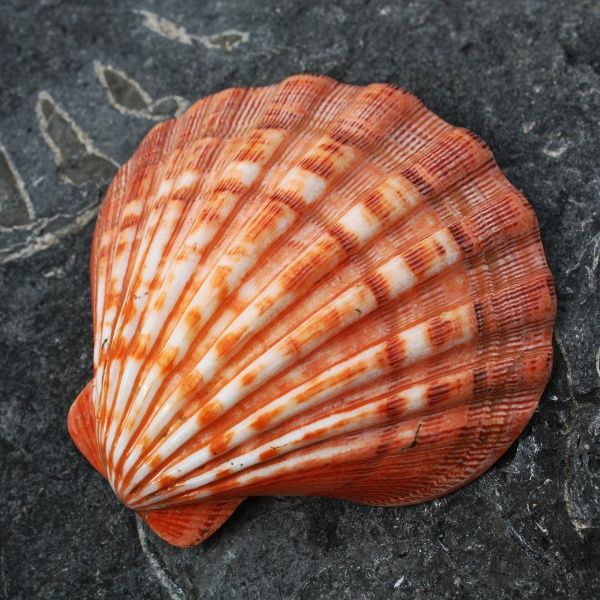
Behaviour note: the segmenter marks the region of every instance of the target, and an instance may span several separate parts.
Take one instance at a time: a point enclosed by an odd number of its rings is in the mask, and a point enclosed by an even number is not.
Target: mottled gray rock
[[[600,8],[597,2],[560,0],[351,2],[141,0],[96,2],[3,0],[0,15],[0,263],[0,393],[0,598],[258,598],[262,599],[355,598],[562,598],[600,598],[600,305],[598,286],[600,251]],[[249,499],[215,537],[195,549],[179,550],[162,543],[117,502],[109,488],[73,448],[64,425],[71,400],[91,377],[91,318],[88,277],[89,248],[97,205],[117,164],[123,164],[154,120],[176,114],[191,100],[226,87],[272,83],[298,71],[321,72],[354,84],[385,80],[408,88],[447,121],[472,129],[488,142],[511,181],[525,192],[537,211],[559,298],[553,375],[539,408],[520,440],[485,476],[453,495],[421,506],[382,510],[322,499],[284,498]]]

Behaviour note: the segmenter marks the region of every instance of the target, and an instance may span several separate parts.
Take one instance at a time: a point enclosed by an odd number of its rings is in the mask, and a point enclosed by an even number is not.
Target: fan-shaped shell
[[[210,505],[229,514],[244,496],[280,494],[322,495],[381,505],[409,504],[433,498],[465,484],[490,466],[521,432],[535,408],[549,374],[555,301],[534,212],[498,169],[489,150],[471,133],[440,120],[411,95],[390,85],[349,86],[324,77],[302,75],[270,87],[228,90],[198,101],[183,117],[155,126],[113,181],[99,214],[91,262],[95,339],[92,417],[87,426],[98,445],[96,459],[121,501],[144,514],[149,522],[165,508]],[[184,513],[162,511],[169,528]]]

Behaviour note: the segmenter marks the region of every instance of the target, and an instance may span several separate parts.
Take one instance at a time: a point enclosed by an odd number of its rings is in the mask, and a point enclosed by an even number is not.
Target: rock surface
[[[598,289],[600,249],[600,4],[591,0],[527,1],[433,0],[343,2],[146,0],[93,2],[3,0],[0,13],[0,345],[0,598],[294,599],[600,598],[600,297]],[[410,508],[378,509],[321,499],[269,498],[247,500],[220,532],[200,547],[183,551],[167,546],[134,519],[74,448],[64,426],[69,403],[91,376],[91,317],[88,278],[89,247],[98,203],[118,165],[126,160],[152,122],[180,113],[191,100],[226,87],[268,84],[299,71],[321,72],[351,83],[389,81],[409,89],[447,121],[470,128],[488,142],[511,181],[527,195],[537,212],[559,299],[553,376],[535,415],[522,437],[490,472],[462,490],[438,501]]]

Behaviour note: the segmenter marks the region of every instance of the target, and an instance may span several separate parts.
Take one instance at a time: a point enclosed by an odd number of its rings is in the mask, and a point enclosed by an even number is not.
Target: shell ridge
[[[320,398],[318,398],[318,394],[316,397],[313,397],[313,400],[320,400]],[[441,350],[447,350],[447,348],[443,347],[442,346]],[[330,389],[330,386],[327,386],[328,389]],[[409,339],[408,335],[407,338],[408,339]],[[459,343],[461,343],[460,341],[459,339]],[[450,347],[452,347],[453,343]]]
[[[416,428],[412,428],[413,433],[416,429],[418,432],[423,424],[423,418],[436,417],[439,411],[433,411],[435,412],[422,414],[409,419],[408,422],[404,424],[410,429],[413,423],[418,422],[419,424]],[[355,438],[360,438],[361,434],[367,434],[371,432],[379,430],[384,431],[394,425],[385,424],[384,426],[367,427],[363,430],[350,434]],[[166,495],[153,495],[150,499],[145,501],[144,504],[152,504],[155,502],[161,502],[170,497],[171,492]],[[477,435],[472,432],[474,428],[476,433],[478,428],[470,427],[472,435],[470,437],[471,443],[469,448],[474,449],[480,441]],[[344,438],[343,434],[340,436],[336,435],[331,438],[323,440],[319,440],[316,444],[311,444],[311,446],[317,446],[313,449],[317,451],[322,442],[330,442],[335,440],[338,438]],[[471,409],[481,415],[483,411],[488,410],[491,400],[482,406],[476,406]],[[327,495],[337,497],[348,497],[346,496],[342,496],[332,493],[324,494],[324,490],[320,490],[316,492],[313,490],[310,495]],[[410,450],[413,443],[417,436],[413,435],[414,439],[409,439],[410,445],[402,447],[400,447],[400,452]],[[479,458],[475,458],[470,465],[467,461],[466,466],[469,468],[475,468],[479,466]],[[186,494],[186,501],[189,501],[194,495],[190,496],[185,490],[175,491],[176,494]],[[463,406],[459,405],[455,407],[450,407],[446,410],[464,410],[468,409],[468,406]],[[260,489],[254,489],[252,490],[247,490],[253,495],[261,495]],[[546,365],[550,364],[548,359],[549,355],[548,350],[544,353]],[[544,376],[546,376],[548,372],[545,372],[540,375],[540,380],[544,381]],[[457,476],[457,481],[461,481],[464,476],[462,473]],[[531,397],[531,393],[526,393],[522,395],[526,398]],[[297,494],[301,494],[301,490],[295,490],[291,493]],[[511,363],[509,363],[508,368],[510,369],[510,364],[516,364],[518,359],[516,359]],[[529,406],[530,402],[524,400],[524,405]],[[535,389],[537,389],[536,382],[531,382]],[[476,422],[481,423],[484,419],[480,418]],[[446,466],[442,465],[438,469],[443,470]],[[353,496],[353,500],[363,501]],[[281,455],[276,458],[280,459],[286,455]],[[226,478],[230,477],[230,474],[225,473]],[[461,449],[461,457],[465,449]],[[458,464],[461,469],[462,461]],[[507,384],[500,382],[500,386]],[[364,460],[364,457],[360,457],[359,460]],[[347,444],[342,443],[342,448]],[[268,485],[266,480],[263,485]],[[203,488],[198,488],[201,493]],[[331,484],[328,480],[327,485]],[[524,391],[528,392],[528,388]],[[500,432],[502,432],[502,428],[500,428]],[[276,459],[268,459],[272,461]],[[367,472],[371,472],[370,468]],[[218,481],[215,485],[219,485]],[[426,487],[424,491],[428,491]],[[380,501],[375,503],[380,504]],[[347,462],[349,460],[345,457]],[[514,384],[517,384],[515,380]],[[304,448],[300,448],[301,451]],[[260,464],[258,468],[262,466]],[[405,504],[405,501],[401,502]],[[386,502],[387,505],[390,502]],[[391,503],[397,503],[396,501]],[[424,429],[423,433],[425,433]]]
[[[435,352],[439,352],[441,351],[446,352],[457,344],[455,343],[461,344],[467,342],[471,339],[473,334],[468,334],[468,337],[464,340],[457,338],[457,341],[451,341],[451,343],[440,346],[437,350],[432,347],[430,351]],[[539,307],[534,307],[539,309],[538,314],[532,310],[528,315],[524,310],[525,314],[521,316],[524,320],[525,317],[535,319],[543,318],[547,314],[543,311],[546,307],[543,303]],[[505,298],[502,298],[502,295],[497,294],[498,300],[498,305],[502,308],[501,301],[507,302],[510,300],[510,296],[515,294],[520,295],[517,290],[508,290],[508,294],[504,294]],[[500,325],[496,324],[499,328],[501,326],[504,327],[513,324],[505,318],[499,319],[496,314],[492,314],[492,321],[500,321]],[[405,344],[410,339],[412,334],[409,334],[410,330],[403,331]],[[410,360],[410,354],[409,354],[401,367],[406,368],[406,366],[412,364]],[[321,400],[318,393],[311,398],[312,402]],[[496,313],[496,308],[493,301],[491,301],[491,309],[492,313]],[[370,373],[376,372],[375,365],[370,365]],[[418,354],[416,356],[416,361],[424,358]],[[330,392],[332,388],[329,384],[325,388]],[[345,365],[335,365],[338,369]],[[430,324],[438,317],[429,320]],[[346,362],[350,363],[353,358],[349,358]],[[162,474],[159,469],[157,476],[158,477]],[[416,330],[419,324],[411,329]],[[454,312],[458,315],[463,314],[456,311]],[[372,348],[362,353],[371,351],[373,352]],[[469,308],[475,304],[471,303],[471,306],[465,305]],[[431,355],[425,354],[426,358]],[[301,387],[308,384],[303,384]],[[384,341],[384,348],[386,343]],[[284,397],[280,400],[283,401]],[[494,330],[492,327],[492,333]]]
[[[258,454],[263,462],[267,462],[273,458],[292,452],[309,444],[324,442],[333,437],[373,427],[379,427],[419,416],[428,416],[456,406],[458,402],[474,400],[476,391],[473,386],[468,387],[469,379],[475,378],[475,368],[465,371],[458,371],[429,382],[427,386],[418,383],[372,399],[357,406],[343,407],[336,413],[323,415],[290,431],[276,432],[259,446],[251,445],[245,454]],[[403,403],[416,402],[419,396],[427,401],[432,390],[438,387],[447,388],[452,385],[456,388],[447,391],[443,404],[437,402],[433,407],[425,403],[404,407],[404,413],[397,405]],[[516,353],[511,360],[504,360],[502,365],[496,366],[496,370],[510,370],[524,354]],[[502,393],[504,382],[496,375],[493,388],[488,387],[485,391],[488,397],[494,392]],[[304,432],[311,433],[301,443],[291,448],[289,439],[290,433],[299,436]],[[235,454],[231,455],[229,449],[225,455],[229,456],[226,462],[231,465],[234,458],[248,465],[248,459]],[[263,461],[262,456],[263,451],[281,449],[283,453],[275,453]],[[327,429],[327,421],[337,421],[343,426],[336,431],[331,425]],[[539,381],[530,380],[525,390],[532,389],[539,385]],[[548,351],[542,351],[534,355],[547,359]],[[211,469],[218,472],[220,465],[218,461]],[[358,416],[362,413],[362,419],[352,418],[353,414]],[[174,475],[167,473],[170,481],[175,479]],[[323,429],[321,437],[313,435]],[[216,456],[217,460],[223,457],[223,453]],[[454,397],[449,393],[454,390]],[[525,381],[525,376],[520,374]]]
[[[171,120],[159,124],[152,128],[143,141],[138,151],[127,164],[134,164],[141,163],[138,170],[145,170],[149,167],[154,168],[153,175],[153,180],[160,176],[170,164],[163,165],[162,171],[158,171],[154,167],[158,161],[151,158],[157,154],[157,148],[153,138],[164,129],[168,126],[171,130],[176,121]],[[153,202],[148,202],[143,205],[146,210],[141,213],[141,218],[137,226],[145,227],[147,223],[148,214],[155,205]],[[173,140],[173,134],[168,139],[164,140],[158,148],[162,150],[161,155],[170,155],[172,150]],[[154,147],[150,153],[150,159],[147,158],[144,149],[146,145],[153,145]],[[201,108],[206,110],[207,102],[201,102]],[[181,122],[178,130],[184,129]],[[194,116],[201,118],[203,113]],[[151,186],[153,181],[149,181]],[[117,234],[121,231],[117,229]]]
[[[396,224],[396,221],[390,221],[383,225],[377,235],[384,235],[390,227]],[[355,203],[351,204],[343,214],[346,215],[362,201],[359,197]],[[374,237],[367,240],[363,247],[364,248],[368,247],[369,243],[378,238]],[[285,267],[274,276],[276,277],[280,276],[286,271]],[[391,177],[387,175],[381,178],[381,182],[384,182]],[[343,260],[350,260],[352,257],[350,252],[350,256],[345,256]],[[274,283],[272,279],[263,289],[263,292],[270,284]],[[310,250],[310,246],[308,244],[303,253],[303,254]],[[370,188],[371,190],[377,188],[377,183]],[[317,242],[324,236],[321,236],[314,241]],[[260,295],[259,293],[253,300],[257,299]],[[319,280],[315,280],[315,285],[318,284]],[[405,214],[400,216],[406,216]]]
[[[123,331],[126,321],[130,321],[135,315],[135,301],[141,297],[135,295],[140,286],[143,282],[140,276],[129,279],[126,275],[124,280],[122,308],[115,317],[111,336],[114,340],[109,345],[108,351],[113,357],[113,365],[115,360],[120,362],[119,355],[124,352],[122,334],[120,339],[114,337],[117,331]],[[159,232],[158,221],[162,218],[155,216],[158,211],[162,216],[167,209],[167,202],[154,201],[152,205],[153,212],[148,212],[146,218],[142,217],[139,227],[147,233],[142,236],[136,235],[137,238],[144,237],[141,243],[132,245],[131,253],[136,258],[130,257],[129,265],[133,265],[130,272],[134,271],[139,264],[155,250],[154,241]],[[107,420],[113,420],[113,413],[118,400],[106,396],[105,401],[108,407],[108,415]],[[117,375],[117,385],[114,389],[118,388],[122,378],[127,365],[123,365]],[[103,385],[111,385],[103,379]],[[153,180],[158,178],[154,173]],[[148,293],[141,292],[140,296]],[[159,199],[162,195],[158,191]],[[163,250],[165,244],[163,239]],[[151,220],[155,221],[154,226]]]
[[[94,366],[97,367],[98,363],[100,344],[100,327],[103,314],[102,308],[98,302],[98,286],[106,284],[100,274],[109,270],[110,265],[101,260],[100,252],[102,232],[108,227],[106,222],[113,223],[115,219],[113,208],[116,202],[114,198],[119,197],[122,193],[125,183],[128,178],[128,167],[126,163],[116,174],[107,191],[105,201],[101,203],[93,236],[92,249],[90,256],[90,276],[92,292],[91,296],[95,337],[94,344]]]
[[[184,227],[190,207],[188,205],[187,210],[182,212],[174,223],[171,236],[167,241],[166,246],[167,247],[172,244],[176,244],[182,240],[179,237],[179,233],[182,227]],[[168,272],[170,266],[177,256],[177,249],[176,246],[170,254],[171,260],[166,262],[166,263],[158,268],[152,279],[153,282],[164,272]],[[144,313],[148,305],[149,304],[145,304],[139,314],[137,320],[138,324]],[[149,252],[151,247],[150,243],[147,251]],[[213,153],[216,157],[219,153]],[[151,288],[153,284],[151,282],[149,286]],[[158,226],[155,231],[156,233],[158,230]],[[197,191],[197,187],[193,189]],[[127,404],[125,408],[129,408]]]
[[[133,272],[152,248],[152,243],[159,228],[160,219],[156,219],[156,210],[160,210],[162,214],[168,204],[161,199],[169,192],[163,189],[162,177],[171,170],[171,160],[166,160],[160,169],[155,168],[156,161],[149,160],[143,163],[143,175],[150,166],[152,170],[147,181],[147,187],[151,195],[152,201],[144,203],[137,225],[133,243],[130,247],[128,262],[129,268],[123,277],[121,299],[129,298],[131,303],[132,288],[140,278],[130,280],[129,274]],[[173,148],[180,136],[182,128],[181,123],[176,135],[172,127],[168,131],[166,140],[162,147],[162,155],[166,155],[170,159],[173,155]],[[122,311],[114,318],[111,336],[122,326]],[[112,411],[114,407],[109,398],[109,413],[105,423],[112,419]],[[152,231],[152,235],[139,235],[140,230],[145,232]],[[165,125],[161,124],[152,129],[154,130]],[[122,306],[128,301],[122,299]],[[144,159],[143,152],[138,157]],[[154,217],[155,224],[151,225]],[[207,108],[207,103],[202,108]],[[154,148],[154,154],[158,153]]]
[[[150,285],[150,295],[148,300],[142,307],[138,320],[138,324],[143,323],[147,311],[157,300],[156,296],[160,293],[160,287],[158,292],[154,289],[152,289],[157,278],[162,276],[166,278],[177,260],[179,253],[179,249],[185,238],[185,233],[189,231],[190,225],[188,221],[188,215],[192,210],[192,205],[196,202],[205,203],[202,199],[203,195],[201,189],[202,179],[199,186],[192,188],[192,192],[197,198],[191,202],[188,202],[188,206],[181,213],[180,217],[174,224],[172,234],[165,247],[165,252],[168,259],[157,270]],[[124,419],[128,413],[129,404],[127,404],[124,414]],[[139,377],[139,373],[135,382],[137,384]],[[144,340],[143,334],[141,339]]]
[[[432,234],[435,235],[437,234]],[[436,231],[436,233],[437,233],[437,232]],[[430,235],[430,237],[431,237],[431,236]]]
[[[423,155],[427,155],[428,154],[427,149],[424,149],[422,153]],[[453,133],[452,131],[451,133]]]
[[[107,315],[106,310],[102,309],[103,316],[100,337],[99,366],[97,370],[97,380],[101,385],[104,380],[107,346],[114,332],[115,320],[107,322]],[[105,279],[106,283],[113,282],[113,273],[117,264],[114,258],[117,248],[118,233],[113,230],[105,231],[103,237],[107,237],[106,244],[111,255],[110,268]],[[153,128],[151,132],[146,136],[145,141],[155,141],[156,136],[160,135],[161,144],[158,148],[164,151],[167,124],[162,124]],[[98,423],[98,439],[103,441],[103,413],[107,410],[99,394],[96,404],[99,416]],[[116,198],[113,204],[116,218],[120,218],[129,202],[118,202]],[[123,274],[120,290],[115,293],[120,298],[124,298],[126,278],[131,269],[127,268]],[[130,191],[138,182],[136,175],[139,171],[134,170],[129,178],[127,187]],[[107,284],[103,284],[103,293],[100,297],[104,306],[104,294],[109,293]],[[140,225],[140,220],[136,219],[133,223],[136,227],[136,233]],[[133,240],[128,252],[130,257],[133,246]],[[135,164],[135,160],[131,158],[130,164]],[[131,267],[128,259],[127,266]],[[103,452],[100,453],[104,461]],[[108,340],[106,345],[104,339]],[[95,390],[100,387],[96,385]],[[118,298],[114,298],[115,303]],[[169,123],[169,127],[173,124]]]
[[[96,241],[98,256],[98,272],[95,277],[96,290],[100,289],[105,290],[112,274],[117,241],[117,224],[121,219],[124,208],[127,203],[126,199],[132,187],[136,181],[135,177],[138,171],[135,155],[118,170],[115,179],[110,187],[97,223],[94,237]],[[97,348],[101,350],[101,340],[105,315],[104,310],[104,294],[100,293],[95,297],[96,313],[102,317],[101,327],[98,331],[97,338]],[[149,140],[153,140],[164,131],[165,125],[161,123],[158,127],[154,127],[144,138],[140,147],[141,152]],[[101,260],[105,254],[111,260]],[[104,277],[100,277],[101,267],[104,272]],[[160,148],[163,145],[162,135]],[[98,351],[98,361],[101,355]],[[109,214],[104,218],[105,213]]]
[[[445,370],[437,370],[445,376],[449,376],[458,368],[463,368],[471,360],[467,357],[466,362],[456,362],[456,360],[452,361]],[[505,334],[496,332],[486,336],[480,340],[481,344],[488,344],[492,347],[494,341]],[[539,347],[547,346],[549,340],[545,339],[546,340],[541,340],[535,345],[531,342],[531,351],[535,350]],[[522,335],[517,330],[516,340],[522,340]],[[355,394],[360,392],[360,388],[357,390],[353,390],[350,392]],[[345,390],[341,389],[340,393],[348,393],[349,390]],[[270,421],[275,423],[277,420],[277,416]],[[388,377],[389,373],[383,373],[384,378]],[[421,380],[416,379],[416,383],[421,383]],[[325,406],[321,403],[319,406],[322,408]],[[330,399],[333,403],[336,398]],[[270,407],[266,406],[263,408],[267,409]],[[409,376],[406,373],[405,379]],[[487,352],[484,347],[483,352]],[[405,380],[404,385],[408,385]],[[427,362],[432,363],[431,359]],[[415,380],[412,377],[410,381]],[[327,386],[322,386],[326,389],[327,389]],[[313,382],[304,382],[307,383],[315,383]],[[518,350],[522,354],[522,350]],[[442,355],[447,353],[443,352]]]
[[[268,160],[270,161],[274,160],[276,159],[276,155],[275,155],[270,159]],[[266,107],[262,107],[266,110],[268,110],[268,104]],[[298,123],[296,129],[298,129],[299,124]],[[293,133],[293,129],[292,132],[290,133]],[[314,99],[313,100],[314,102]]]
[[[186,120],[182,119],[177,126],[177,135],[171,128],[168,143],[163,144],[166,148],[163,153],[168,155],[171,159],[177,148],[177,142],[185,131]],[[154,197],[153,201],[145,204],[146,209],[142,215],[143,217],[141,224],[142,227],[147,227],[149,217],[153,216],[152,211],[157,207],[164,209],[165,202],[160,202],[161,198],[167,194],[166,189],[164,193],[158,194],[159,198]],[[164,174],[172,166],[168,160],[161,169],[154,169],[150,183],[151,189],[155,188],[154,181],[160,181]],[[176,123],[174,120],[155,126],[144,140],[140,149],[133,157],[132,161],[144,159],[144,154],[142,151],[144,142],[158,129],[168,124]],[[201,121],[204,115],[201,110],[197,110],[190,116],[197,121]],[[202,102],[198,108],[205,110],[209,107],[210,102]],[[143,165],[146,169],[149,161],[144,161]],[[147,249],[151,247],[150,242],[144,247]],[[155,162],[150,162],[149,165],[154,166]],[[136,261],[141,260],[138,254]],[[160,192],[160,189],[155,192]]]

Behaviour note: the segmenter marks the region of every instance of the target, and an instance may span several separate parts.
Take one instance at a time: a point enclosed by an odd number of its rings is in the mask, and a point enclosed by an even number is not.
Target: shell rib
[[[93,400],[99,461],[114,490],[126,505],[146,512],[216,501],[236,504],[246,496],[280,494],[332,496],[370,504],[409,504],[433,498],[460,487],[490,466],[518,436],[532,414],[549,375],[555,299],[533,209],[500,172],[489,150],[471,133],[443,122],[407,92],[388,85],[350,86],[319,76],[301,75],[266,88],[228,90],[200,100],[181,117],[155,126],[114,180],[102,205],[95,233],[91,263],[95,331]]]

